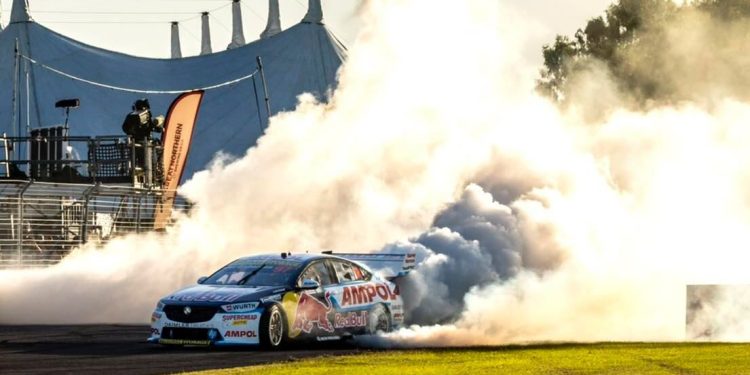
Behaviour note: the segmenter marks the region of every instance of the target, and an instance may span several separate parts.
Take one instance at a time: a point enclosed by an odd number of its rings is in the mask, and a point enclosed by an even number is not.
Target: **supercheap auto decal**
[[[228,325],[233,326],[242,326],[246,325],[250,322],[258,319],[258,314],[249,314],[247,315],[226,315],[222,316],[222,321],[226,327]]]

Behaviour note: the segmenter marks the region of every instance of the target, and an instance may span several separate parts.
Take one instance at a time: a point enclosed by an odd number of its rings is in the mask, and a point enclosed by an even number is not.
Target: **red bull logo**
[[[328,291],[325,295],[325,304],[307,293],[303,293],[300,297],[297,308],[295,321],[292,330],[300,330],[306,333],[310,333],[315,325],[320,329],[330,333],[335,331],[327,315],[333,310]]]
[[[336,328],[342,328],[363,327],[367,324],[368,320],[368,311],[360,311],[358,312],[353,312],[341,314],[337,312],[334,316],[334,320]]]

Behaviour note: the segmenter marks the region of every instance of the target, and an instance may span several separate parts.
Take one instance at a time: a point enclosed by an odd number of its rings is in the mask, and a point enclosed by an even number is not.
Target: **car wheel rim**
[[[375,332],[380,331],[387,332],[388,330],[388,319],[386,315],[384,314],[380,314],[377,319],[376,327]]]
[[[270,341],[273,346],[277,346],[280,344],[283,333],[283,326],[280,313],[274,310],[271,315],[269,325],[269,335]]]

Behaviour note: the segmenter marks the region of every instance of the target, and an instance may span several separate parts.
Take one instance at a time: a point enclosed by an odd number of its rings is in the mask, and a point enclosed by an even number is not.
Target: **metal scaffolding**
[[[97,184],[63,184],[28,181],[1,181],[0,186],[0,268],[39,267],[55,264],[75,248],[83,244],[93,242],[101,245],[114,237],[129,233],[151,231],[168,226],[170,222],[155,222],[156,214],[163,206],[164,201],[174,196],[174,192],[128,187],[108,186]],[[177,195],[172,208],[173,213],[186,212],[190,209],[190,203]]]

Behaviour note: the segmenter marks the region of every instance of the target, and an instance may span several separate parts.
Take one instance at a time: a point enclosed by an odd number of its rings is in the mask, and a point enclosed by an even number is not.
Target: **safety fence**
[[[135,142],[131,137],[123,136],[73,137],[67,135],[67,129],[60,127],[34,129],[29,137],[9,137],[3,134],[0,138],[0,179],[32,179],[37,181],[93,184],[97,183],[110,184],[130,184],[141,187],[152,187],[161,185],[163,175],[161,159],[163,148],[158,142],[148,141]],[[28,155],[28,159],[13,156],[15,154]]]
[[[87,243],[102,244],[113,238],[124,234],[151,231],[169,226],[175,214],[187,212],[191,206],[188,201],[172,192],[95,184],[62,184],[27,181],[1,181],[0,186],[0,268],[42,267],[57,263],[75,248]],[[171,209],[172,215],[158,215],[159,211]]]

